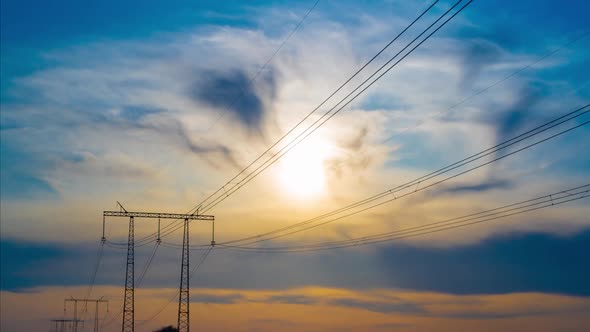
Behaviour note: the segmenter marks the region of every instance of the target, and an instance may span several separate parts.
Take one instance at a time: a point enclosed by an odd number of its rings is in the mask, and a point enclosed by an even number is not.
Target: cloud
[[[367,250],[343,250],[305,255],[287,254],[261,256],[256,253],[236,253],[220,249],[216,251],[191,286],[242,289],[282,289],[311,286],[339,287],[357,290],[376,288],[396,288],[457,294],[501,294],[513,292],[537,292],[590,297],[590,288],[586,281],[590,275],[590,269],[585,262],[585,254],[590,248],[590,229],[576,234],[562,237],[536,233],[496,236],[483,241],[457,247],[424,247],[413,243],[393,242]],[[81,285],[87,283],[96,253],[95,249],[84,244],[73,246],[27,242],[2,239],[2,289],[18,289],[48,285]],[[161,247],[155,262],[159,268],[150,270],[144,287],[175,287],[177,279],[171,271],[177,271],[179,263],[178,251]],[[125,274],[119,269],[125,258],[124,251],[106,248],[98,283],[108,285],[119,285]],[[286,292],[249,300],[268,303],[311,304],[323,301],[321,296],[299,292]],[[202,297],[195,293],[195,301],[216,303],[246,301],[232,293],[224,293],[222,298],[209,297],[210,293],[204,292]],[[411,310],[394,299],[387,298],[383,307],[375,304],[372,310]],[[150,250],[138,249],[136,255],[139,263],[147,259]],[[342,305],[361,305],[344,301]],[[235,267],[228,271],[227,266]]]
[[[343,147],[354,152],[357,152],[363,148],[363,147],[366,143],[369,129],[367,126],[363,126],[356,135],[357,136],[353,136],[349,141],[341,143],[342,147]]]
[[[461,64],[462,72],[462,80],[460,84],[461,88],[470,90],[473,88],[469,86],[475,82],[479,75],[490,66],[500,60],[502,53],[501,49],[496,45],[487,40],[481,39],[475,39],[473,40],[465,40],[461,59],[462,65]]]
[[[326,299],[352,299],[358,302],[378,302],[382,294],[398,296],[405,301],[428,308],[429,313],[379,312],[356,306],[327,305],[323,302],[300,307],[295,310],[292,306],[255,302],[241,302],[218,305],[213,308],[205,303],[193,302],[191,312],[199,314],[199,327],[208,331],[286,331],[291,332],[304,331],[420,331],[435,332],[472,330],[474,326],[488,326],[490,330],[517,330],[524,325],[538,331],[583,331],[588,321],[589,299],[584,298],[528,293],[517,293],[494,296],[479,295],[471,296],[459,296],[437,293],[415,293],[392,289],[377,289],[367,292],[351,292],[344,289],[316,288],[310,292],[304,289],[292,290],[307,295],[322,293]],[[56,303],[55,298],[63,298],[64,294],[84,297],[88,287],[75,287],[51,287],[35,289],[35,293],[19,293],[3,291],[0,295],[7,305],[3,307],[3,315],[12,319],[2,319],[2,331],[9,327],[13,330],[39,331],[46,327],[48,318],[63,310],[63,302]],[[177,308],[166,304],[178,289],[171,287],[166,289],[141,288],[141,293],[136,293],[135,308],[139,318],[147,317],[141,313],[150,313],[166,305],[158,320],[145,321],[141,326],[148,331],[154,331],[166,322],[174,322],[177,318]],[[110,300],[114,308],[121,308],[122,287],[96,286],[92,292]],[[223,289],[207,289],[206,292],[213,294],[241,294],[245,297],[259,297],[281,294],[282,290],[239,291]],[[465,300],[476,300],[484,304],[477,306],[469,305]]]
[[[262,77],[262,82],[258,81],[256,86],[245,71],[237,69],[226,71],[220,71],[208,70],[199,73],[197,82],[191,92],[191,97],[197,102],[213,107],[222,113],[228,113],[239,121],[243,125],[251,131],[262,133],[264,129],[264,120],[269,115],[268,107],[275,95],[276,85],[274,71],[266,72]]]
[[[432,190],[434,191],[428,195],[437,196],[443,194],[462,194],[479,193],[497,190],[505,190],[513,188],[516,185],[512,182],[507,180],[495,179],[486,180],[480,181],[476,184],[460,184],[450,185],[443,188]]]
[[[10,172],[6,169],[2,174],[2,189],[1,194],[4,200],[12,200],[19,199],[17,200],[43,199],[54,198],[58,196],[57,190],[47,181],[41,178],[29,174],[18,172]]]
[[[184,127],[180,122],[172,122],[176,124],[176,133],[180,141],[186,148],[186,149],[195,154],[200,156],[211,165],[217,168],[224,168],[224,165],[228,165],[232,168],[237,169],[241,168],[232,149],[222,144],[211,142],[202,142],[202,140],[198,143],[194,141]]]
[[[274,295],[267,298],[263,301],[269,303],[294,304],[313,304],[318,302],[318,299],[316,298],[304,295]]]
[[[79,285],[84,283],[77,273],[70,274],[66,272],[57,266],[63,267],[64,260],[69,261],[74,261],[78,263],[82,263],[81,256],[85,255],[79,251],[70,251],[66,247],[47,244],[42,244],[13,240],[3,238],[0,242],[1,285],[0,289],[5,290],[18,291],[37,286],[41,283],[47,285],[61,284],[62,285]],[[83,248],[78,248],[87,253],[89,253]]]
[[[502,319],[541,315],[554,314],[559,311],[559,309],[555,309],[547,311],[543,310],[537,310],[533,309],[517,312],[497,312],[467,311],[457,312],[450,314],[440,315],[449,318],[455,318],[468,319],[479,320]]]
[[[408,328],[412,327],[412,324],[402,323],[384,323],[380,324],[377,324],[373,325],[374,328],[379,329],[384,329],[390,331],[393,329],[394,330],[402,328]]]
[[[219,295],[215,294],[195,294],[191,296],[190,302],[194,303],[198,303],[219,304],[232,304],[240,302],[246,298],[241,294],[223,294]]]
[[[222,144],[201,137],[197,140],[193,139],[191,133],[186,127],[178,118],[174,116],[172,111],[167,109],[149,106],[132,105],[116,109],[112,116],[105,119],[108,125],[125,130],[129,130],[150,131],[165,139],[169,139],[184,150],[189,151],[197,155],[210,164],[218,168],[225,164],[235,168],[240,168],[235,158],[234,152],[228,147]]]
[[[382,248],[380,254],[383,264],[389,267],[389,273],[393,286],[410,289],[436,291],[457,294],[492,294],[516,292],[539,292],[586,296],[590,296],[590,285],[586,282],[590,277],[590,267],[584,263],[587,257],[585,253],[590,250],[590,230],[568,237],[560,237],[542,234],[528,234],[497,236],[486,240],[479,244],[463,247],[440,249],[415,248],[393,245]]]
[[[2,171],[0,173],[0,192],[3,200],[25,200],[55,198],[59,196],[58,192],[46,178],[43,170],[52,164],[42,156],[26,151],[25,147],[19,146],[17,142],[10,142],[3,128],[0,142],[0,166]]]
[[[530,120],[535,118],[539,115],[535,113],[535,107],[539,97],[537,91],[531,87],[522,89],[518,94],[515,102],[508,108],[493,115],[497,134],[497,142],[499,143],[517,135],[525,123],[530,123]]]
[[[111,177],[128,180],[139,179],[152,178],[156,176],[155,170],[140,164],[135,164],[133,160],[123,155],[104,155],[99,158],[91,152],[77,152],[67,156],[63,156],[60,160],[56,161],[56,165],[59,170],[71,176],[98,176],[107,178]]]
[[[407,302],[399,302],[395,303],[389,302],[381,302],[360,300],[351,298],[343,298],[332,300],[328,302],[331,305],[360,308],[370,311],[382,313],[393,313],[416,314],[420,314],[425,313],[425,310],[413,303]]]
[[[122,108],[118,115],[120,117],[126,121],[130,123],[137,123],[144,119],[145,117],[156,114],[160,114],[166,112],[166,110],[159,108],[140,106],[142,105],[129,105],[131,106],[126,106]]]

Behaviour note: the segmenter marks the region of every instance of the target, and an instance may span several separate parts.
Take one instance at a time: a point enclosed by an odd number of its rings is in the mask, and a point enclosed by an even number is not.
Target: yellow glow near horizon
[[[321,194],[325,191],[325,187],[326,177],[324,163],[329,156],[328,152],[327,145],[317,141],[298,146],[283,157],[279,171],[279,179],[282,186],[288,193],[298,198],[306,198],[315,197]]]

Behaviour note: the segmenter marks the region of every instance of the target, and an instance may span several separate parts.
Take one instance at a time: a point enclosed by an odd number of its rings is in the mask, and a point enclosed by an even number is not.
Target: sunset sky
[[[191,329],[216,331],[587,331],[590,326],[590,197],[590,45],[589,2],[581,0],[461,1],[393,0],[357,1],[314,0],[298,1],[142,1],[2,0],[0,69],[1,225],[1,331],[49,331],[50,320],[73,316],[72,304],[64,311],[64,298],[108,298],[110,308],[100,307],[101,331],[120,331],[125,271],[128,218],[106,218],[105,244],[101,244],[103,210],[118,210],[117,201],[130,211],[186,213],[213,194],[202,210],[215,217],[215,247],[210,250],[211,222],[191,222],[191,269],[204,258],[191,280]],[[156,244],[157,220],[137,218],[136,223],[135,309],[136,331],[151,331],[177,322],[182,235],[178,221],[162,220],[163,244]],[[465,226],[407,235],[405,230],[543,197],[543,208]],[[401,51],[444,12],[451,10],[438,24],[468,5],[406,57],[393,59],[394,67],[335,114],[348,94]],[[432,179],[412,181],[577,110],[576,116],[525,140]],[[86,331],[92,331],[93,305],[83,315]],[[397,231],[403,236],[385,236],[371,244],[365,237]],[[424,11],[423,16],[380,54],[382,49]],[[302,140],[305,128],[325,119],[320,127]],[[371,204],[338,210],[379,194]],[[323,103],[360,68],[360,73]],[[264,163],[278,153],[282,157],[266,167]]]

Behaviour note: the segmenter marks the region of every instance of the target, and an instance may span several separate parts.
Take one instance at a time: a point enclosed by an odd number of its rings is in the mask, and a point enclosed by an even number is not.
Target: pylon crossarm
[[[125,217],[148,218],[175,219],[179,219],[180,220],[184,219],[193,220],[214,220],[214,216],[212,215],[187,214],[165,213],[149,212],[115,211],[103,211],[103,217]]]

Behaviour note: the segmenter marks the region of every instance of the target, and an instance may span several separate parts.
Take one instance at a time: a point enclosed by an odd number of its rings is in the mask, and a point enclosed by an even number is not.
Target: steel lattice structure
[[[214,221],[214,216],[210,215],[188,214],[161,213],[145,212],[131,212],[126,210],[119,204],[121,211],[103,211],[103,231],[102,242],[106,241],[105,234],[105,217],[129,217],[129,228],[127,248],[127,254],[126,275],[122,326],[122,332],[134,332],[134,285],[135,287],[134,264],[135,238],[134,239],[135,218],[179,219],[184,221],[183,247],[182,254],[181,273],[179,293],[178,327],[179,331],[190,331],[189,324],[190,319],[189,312],[190,299],[189,290],[189,228],[189,224],[191,220],[203,220]],[[160,223],[158,223],[158,238],[158,242],[160,238]]]
[[[102,297],[98,299],[79,298],[75,298],[71,297],[73,298],[68,298],[64,299],[64,313],[66,310],[66,306],[68,302],[74,302],[74,317],[72,320],[74,326],[73,330],[76,331],[78,330],[77,322],[79,321],[77,314],[78,302],[84,303],[86,305],[91,302],[96,304],[95,305],[94,327],[93,332],[99,332],[99,304],[102,303],[106,304],[108,312],[108,300],[103,299]]]
[[[144,212],[139,212],[117,211],[104,211],[103,214],[104,217],[126,217],[149,218],[176,219],[181,220],[181,219],[196,220],[206,220],[213,221],[215,217],[211,215],[189,214],[162,213]]]
[[[178,332],[190,332],[190,321],[189,308],[190,300],[189,287],[190,289],[189,280],[189,241],[189,220],[185,218],[184,223],[183,244],[180,283],[178,314]]]
[[[122,328],[122,332],[134,332],[134,280],[135,282],[134,273],[134,217],[130,215],[129,224],[128,245],[127,252],[126,275],[124,297]]]

